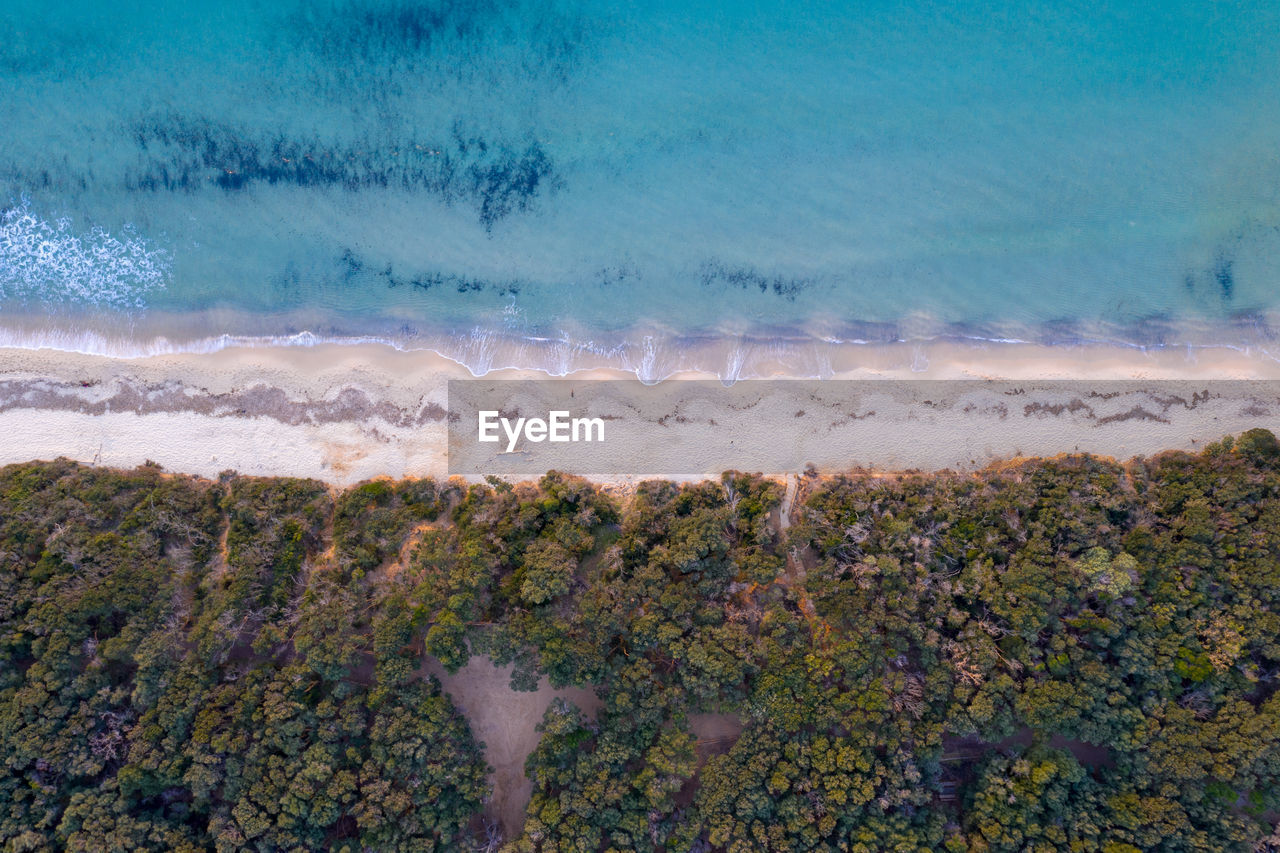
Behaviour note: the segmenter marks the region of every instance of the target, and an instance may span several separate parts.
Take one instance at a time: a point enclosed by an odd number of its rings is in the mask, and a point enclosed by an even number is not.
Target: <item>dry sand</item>
[[[213,476],[230,468],[243,474],[314,477],[340,486],[376,476],[446,475],[447,380],[472,377],[464,367],[436,355],[369,344],[354,346],[232,348],[209,354],[184,354],[125,359],[50,350],[0,349],[0,464],[63,456],[91,464],[132,467],[151,459],[171,471]],[[804,459],[822,469],[853,467],[930,469],[975,466],[1019,454],[1082,450],[1113,455],[1144,454],[1167,448],[1193,448],[1249,426],[1277,427],[1280,400],[1256,399],[1158,422],[1132,421],[1103,428],[1076,410],[1058,414],[1055,420],[1001,417],[989,411],[942,418],[926,402],[898,399],[877,410],[875,421],[850,424],[847,432],[824,435],[817,450]],[[1142,350],[1114,347],[1044,347],[1034,345],[937,343],[865,346],[832,377],[855,379],[1197,379],[1280,379],[1280,363],[1258,354],[1227,349]],[[787,441],[796,423],[750,424],[773,441]],[[574,379],[628,378],[627,374],[604,370],[572,374]],[[537,378],[546,374],[505,370],[488,374],[492,378]],[[731,459],[710,458],[704,474],[735,465]]]

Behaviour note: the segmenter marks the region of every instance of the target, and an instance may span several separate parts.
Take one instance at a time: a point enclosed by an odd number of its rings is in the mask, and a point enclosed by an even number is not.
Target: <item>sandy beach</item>
[[[213,353],[164,355],[127,359],[43,349],[0,349],[0,464],[63,456],[89,464],[129,467],[151,460],[171,471],[213,476],[230,469],[247,475],[315,477],[339,486],[378,476],[443,476],[447,474],[448,380],[473,378],[464,366],[428,352],[405,352],[377,344],[230,348]],[[913,400],[899,392],[877,405],[873,421],[854,420],[806,445],[796,432],[811,425],[743,415],[740,428],[801,447],[782,469],[763,473],[785,474],[811,464],[823,471],[848,468],[929,469],[977,467],[1017,455],[1048,455],[1079,450],[1124,457],[1173,448],[1195,449],[1226,434],[1257,426],[1280,428],[1280,403],[1265,386],[1250,386],[1193,406],[1128,405],[1152,416],[1115,418],[1098,407],[1048,400],[1020,413],[969,404],[940,413],[936,398]],[[1209,384],[1232,380],[1280,380],[1280,363],[1265,355],[1229,349],[1138,349],[1101,346],[1058,347],[940,342],[858,347],[831,378],[861,380],[1138,380],[1152,383],[1153,392],[1169,380]],[[570,374],[573,380],[636,379],[620,370],[587,370]],[[486,379],[546,378],[538,371],[498,370]],[[707,458],[703,474],[734,465],[731,458]],[[710,413],[700,428],[711,434],[727,421]],[[716,377],[688,372],[668,382]]]

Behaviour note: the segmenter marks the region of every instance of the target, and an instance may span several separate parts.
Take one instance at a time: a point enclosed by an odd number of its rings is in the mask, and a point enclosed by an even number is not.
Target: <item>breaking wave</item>
[[[1213,342],[1210,338],[1177,344],[1128,342],[1114,338],[1083,338],[1051,344],[1038,339],[955,334],[881,340],[803,336],[786,338],[743,335],[688,338],[644,329],[613,337],[607,342],[573,337],[535,337],[505,334],[477,327],[468,331],[419,335],[329,334],[301,331],[278,335],[222,334],[194,337],[133,330],[114,333],[44,323],[20,329],[0,322],[0,348],[49,349],[126,359],[183,354],[209,354],[232,348],[301,348],[375,345],[406,353],[430,353],[458,364],[478,378],[500,370],[528,371],[563,378],[586,371],[609,370],[631,375],[648,385],[675,378],[718,378],[726,384],[753,379],[829,379],[855,371],[908,371],[914,375],[929,370],[931,357],[994,353],[1006,347],[1011,357],[1024,357],[1026,345],[1062,350],[1066,359],[1078,358],[1078,349],[1096,347],[1098,352],[1152,354],[1163,351],[1184,352],[1188,366],[1196,364],[1200,356],[1231,352],[1255,361],[1259,370],[1273,370],[1280,357],[1272,339],[1259,338],[1246,344]]]
[[[77,232],[71,219],[63,216],[50,222],[32,211],[25,196],[19,204],[4,210],[0,217],[0,301],[15,300],[53,305],[60,304],[105,306],[120,309],[142,309],[148,292],[165,287],[169,278],[171,257],[166,250],[154,247],[127,225],[117,238],[98,225],[85,232]]]

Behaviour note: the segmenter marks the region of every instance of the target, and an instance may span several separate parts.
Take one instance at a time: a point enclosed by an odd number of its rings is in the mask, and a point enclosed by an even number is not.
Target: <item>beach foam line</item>
[[[697,376],[727,382],[766,378],[829,379],[855,372],[929,376],[954,374],[956,364],[982,364],[975,375],[993,379],[1027,375],[1029,366],[1044,365],[1048,376],[1071,377],[1073,361],[1088,371],[1105,362],[1111,366],[1093,378],[1147,376],[1154,367],[1166,378],[1205,373],[1203,363],[1229,363],[1230,375],[1245,378],[1280,378],[1280,356],[1260,344],[1187,343],[1147,345],[1100,337],[1045,344],[1023,338],[954,334],[880,341],[829,336],[757,337],[753,335],[685,337],[657,332],[634,332],[609,345],[565,335],[558,337],[508,335],[476,327],[462,334],[444,333],[401,338],[379,335],[326,335],[307,330],[281,335],[222,334],[182,340],[160,335],[113,335],[90,329],[0,327],[0,349],[55,351],[130,360],[179,355],[209,355],[232,349],[293,349],[378,347],[401,353],[419,353],[446,359],[476,378],[504,371],[527,371],[561,378],[595,370],[616,371],[650,384],[674,378]]]

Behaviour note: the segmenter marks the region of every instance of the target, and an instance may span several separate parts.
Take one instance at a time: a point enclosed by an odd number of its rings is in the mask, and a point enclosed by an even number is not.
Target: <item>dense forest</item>
[[[1280,851],[1280,445],[1258,429],[1195,454],[1175,453],[1123,463],[1082,456],[1012,462],[974,474],[804,476],[793,504],[778,483],[737,472],[703,484],[644,483],[623,494],[554,472],[531,484],[377,480],[339,493],[311,480],[171,476],[151,465],[126,473],[58,461],[0,468],[0,848],[7,851],[73,850],[598,851]],[[553,702],[525,768],[534,785],[522,835],[500,840],[482,817],[490,786],[483,747],[425,662],[456,672],[474,654],[511,666],[515,689],[532,689],[540,680],[595,689],[598,709]],[[712,713],[739,720],[741,736],[709,742],[695,736],[689,720]]]

